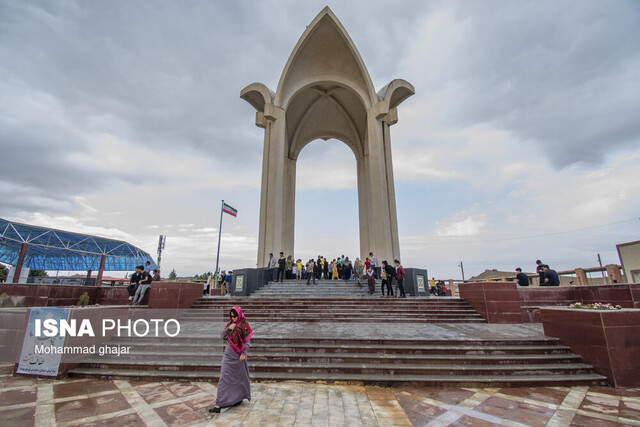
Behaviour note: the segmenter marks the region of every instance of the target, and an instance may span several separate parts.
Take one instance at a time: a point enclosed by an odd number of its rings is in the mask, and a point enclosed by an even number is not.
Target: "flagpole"
[[[217,277],[217,275],[219,271],[219,256],[220,252],[221,236],[222,222],[223,218],[224,200],[222,200],[221,208],[220,213],[220,219],[219,234],[218,245],[216,261],[216,267],[215,274]]]

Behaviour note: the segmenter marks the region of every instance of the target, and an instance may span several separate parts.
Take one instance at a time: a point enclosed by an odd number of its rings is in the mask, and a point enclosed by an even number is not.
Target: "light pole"
[[[157,252],[158,252],[157,264],[158,274],[161,270],[160,269],[161,258],[162,252],[164,250],[166,241],[166,235],[160,235],[159,238],[158,248]]]
[[[459,265],[460,269],[461,267],[462,279],[464,283],[465,280],[464,273],[463,262],[461,261]]]

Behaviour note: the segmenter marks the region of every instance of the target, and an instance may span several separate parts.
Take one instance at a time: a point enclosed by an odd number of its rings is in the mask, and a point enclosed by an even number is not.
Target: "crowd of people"
[[[230,269],[229,271],[222,270],[219,274],[215,274],[208,280],[203,283],[203,295],[210,295],[211,289],[212,284],[213,288],[220,289],[221,292],[220,295],[223,296],[227,295],[229,286],[232,282],[233,278],[233,273]]]
[[[323,255],[318,255],[317,259],[312,258],[303,263],[301,258],[296,259],[291,255],[286,256],[282,251],[277,259],[270,252],[268,265],[271,281],[298,280],[306,280],[307,285],[316,283],[316,280],[334,280],[355,281],[356,285],[362,287],[366,282],[369,294],[375,294],[375,281],[378,276],[382,279],[382,296],[393,297],[406,298],[403,283],[405,276],[405,272],[399,260],[394,260],[394,265],[389,264],[385,259],[379,266],[376,257],[371,251],[363,262],[358,256],[353,262],[348,256],[341,255],[329,261]],[[396,290],[394,291],[393,283],[396,279]]]

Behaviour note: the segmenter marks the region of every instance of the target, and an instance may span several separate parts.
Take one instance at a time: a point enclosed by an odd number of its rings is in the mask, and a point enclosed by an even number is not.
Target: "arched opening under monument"
[[[314,140],[303,148],[297,159],[297,170],[295,201],[295,235],[294,256],[304,261],[322,255],[330,260],[342,254],[354,259],[360,255],[359,234],[357,175],[355,158],[351,149],[340,140],[330,139],[328,140]]]

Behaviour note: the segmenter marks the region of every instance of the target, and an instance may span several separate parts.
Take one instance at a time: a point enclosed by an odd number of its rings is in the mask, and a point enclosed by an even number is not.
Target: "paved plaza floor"
[[[215,403],[216,383],[200,382],[153,382],[113,380],[75,379],[58,380],[11,375],[11,367],[4,367],[0,372],[0,425],[7,426],[169,426],[370,426],[484,426],[495,425],[518,426],[579,426],[640,425],[640,389],[616,389],[604,387],[555,387],[486,389],[405,387],[393,388],[347,384],[283,383],[252,383],[252,400],[237,407],[223,410],[221,414],[209,414],[208,409]]]

